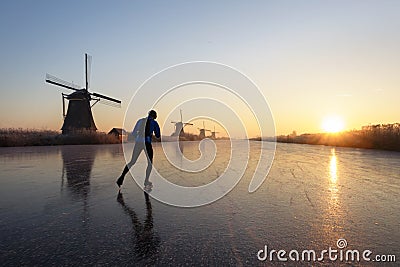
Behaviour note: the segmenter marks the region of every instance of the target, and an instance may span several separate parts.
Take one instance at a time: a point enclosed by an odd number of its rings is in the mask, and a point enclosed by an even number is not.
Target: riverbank
[[[400,123],[395,123],[393,124],[384,124],[364,126],[361,130],[354,130],[337,133],[326,133],[306,134],[298,135],[294,134],[277,136],[275,141],[282,143],[295,143],[300,144],[321,145],[343,147],[375,149],[394,151],[400,152]]]
[[[66,135],[62,135],[60,132],[52,130],[23,129],[21,128],[17,129],[13,128],[7,129],[0,129],[0,147],[30,146],[43,146],[66,145],[98,144],[116,144],[120,142],[116,136],[100,132],[84,131],[78,133]]]

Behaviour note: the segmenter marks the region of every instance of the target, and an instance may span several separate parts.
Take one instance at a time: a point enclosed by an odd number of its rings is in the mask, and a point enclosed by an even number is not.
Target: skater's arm
[[[159,140],[160,136],[160,129],[159,125],[155,120],[154,123],[154,133],[157,139],[158,138]]]
[[[141,120],[138,120],[137,123],[136,123],[134,128],[132,132],[133,137],[136,138],[138,135],[139,129],[140,131]]]

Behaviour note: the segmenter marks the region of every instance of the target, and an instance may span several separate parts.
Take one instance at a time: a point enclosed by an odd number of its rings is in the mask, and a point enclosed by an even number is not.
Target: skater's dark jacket
[[[132,134],[134,137],[136,142],[140,142],[151,143],[152,139],[152,134],[154,133],[157,138],[160,138],[160,128],[158,123],[151,117],[146,117],[148,118],[143,118],[137,121],[137,122],[132,132]]]

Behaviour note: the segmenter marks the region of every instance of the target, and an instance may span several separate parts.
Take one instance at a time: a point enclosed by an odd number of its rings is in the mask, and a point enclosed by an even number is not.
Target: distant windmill
[[[211,132],[212,131],[205,128],[205,124],[203,120],[203,128],[198,128],[199,132],[200,130],[199,137],[200,139],[204,139],[206,136],[205,137],[205,132],[207,131]]]
[[[220,133],[218,132],[216,132],[215,129],[215,124],[214,126],[214,131],[211,131],[211,137],[212,139],[216,139],[216,133]]]
[[[63,112],[64,122],[62,128],[62,134],[68,134],[77,131],[83,130],[96,131],[97,128],[93,119],[91,108],[98,102],[111,106],[120,107],[121,101],[113,98],[96,93],[90,93],[89,91],[91,60],[91,56],[85,53],[85,87],[82,88],[72,83],[67,82],[46,73],[46,82],[75,91],[70,94],[66,94],[62,93]],[[65,114],[65,99],[69,100],[67,114]],[[94,101],[93,105],[89,101]]]
[[[181,120],[178,122],[173,121],[170,123],[174,123],[175,125],[175,129],[171,136],[183,136],[184,134],[184,127],[188,125],[193,125],[192,123],[184,122],[183,123],[182,110],[180,110],[180,116]]]

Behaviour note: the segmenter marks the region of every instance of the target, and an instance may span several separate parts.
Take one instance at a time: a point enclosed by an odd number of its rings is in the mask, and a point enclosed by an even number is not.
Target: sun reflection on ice
[[[330,184],[332,185],[336,185],[337,179],[337,158],[335,152],[335,148],[333,148],[331,149],[330,166]]]
[[[338,172],[338,160],[335,148],[332,147],[330,157],[329,165],[328,189],[329,195],[327,195],[327,200],[328,204],[326,212],[325,225],[324,227],[326,235],[327,240],[334,240],[338,238],[343,230],[343,211],[341,206],[338,183],[340,176]]]
[[[338,198],[338,194],[337,196],[338,191],[337,182],[338,178],[337,169],[337,158],[335,148],[332,148],[331,151],[330,161],[329,168],[330,177],[329,182],[329,190],[331,193],[331,202],[330,204],[334,207],[335,207],[339,204],[337,202]],[[334,200],[333,202],[332,204],[332,200]]]
[[[330,152],[328,169],[327,172],[327,193],[326,198],[327,204],[324,217],[324,223],[323,227],[324,237],[324,242],[328,243],[340,237],[343,232],[343,215],[342,204],[340,200],[340,196],[339,191],[338,182],[340,178],[340,174],[338,171],[339,164],[335,148],[332,148]]]

